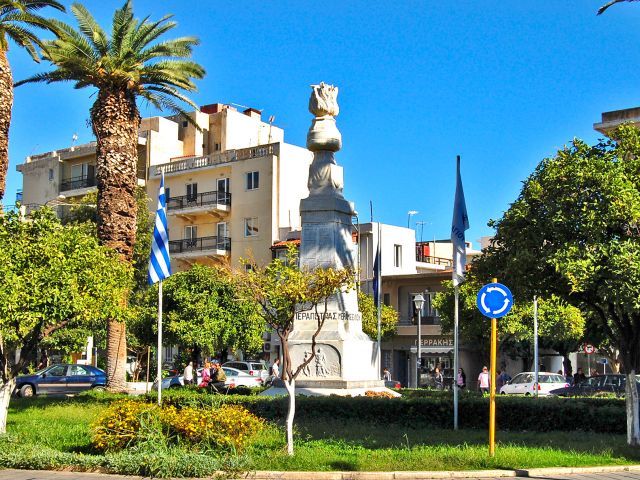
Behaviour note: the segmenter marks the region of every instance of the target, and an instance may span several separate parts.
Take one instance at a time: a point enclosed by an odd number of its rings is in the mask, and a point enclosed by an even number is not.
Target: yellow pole
[[[495,426],[496,410],[495,406],[496,384],[496,373],[497,341],[497,318],[491,318],[491,336],[490,369],[491,374],[490,381],[490,408],[489,431],[489,454],[491,457],[495,456]],[[492,282],[497,284],[497,279],[493,277]]]

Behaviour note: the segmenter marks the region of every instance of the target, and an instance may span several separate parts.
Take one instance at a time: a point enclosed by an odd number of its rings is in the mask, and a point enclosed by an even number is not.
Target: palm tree
[[[7,55],[10,39],[17,45],[25,49],[37,63],[40,60],[35,47],[43,47],[43,41],[31,30],[34,27],[56,32],[50,20],[33,13],[45,7],[52,7],[64,12],[64,7],[55,0],[0,0],[0,205],[5,193],[7,172],[9,159],[8,154],[9,130],[13,100],[13,78]]]
[[[96,154],[97,198],[97,225],[98,237],[102,243],[115,249],[125,261],[132,262],[136,228],[136,176],[138,132],[140,117],[136,102],[140,97],[160,109],[165,108],[187,116],[176,100],[198,108],[181,91],[195,91],[196,87],[192,80],[204,78],[204,68],[190,60],[193,47],[200,42],[194,37],[183,37],[171,40],[158,41],[159,37],[176,26],[169,14],[154,22],[147,17],[141,20],[134,18],[131,0],[127,0],[123,7],[115,11],[110,35],[105,32],[82,4],[72,3],[71,10],[78,24],[78,31],[63,22],[55,22],[60,31],[58,39],[45,43],[43,57],[56,67],[53,71],[39,74],[17,83],[73,81],[76,88],[97,87],[97,97],[90,111],[92,127],[97,140]],[[126,388],[125,378],[126,348],[125,324],[112,319],[107,321],[107,387],[114,392]]]
[[[599,9],[597,13],[599,15],[601,14],[611,6],[617,3],[619,3],[625,1],[631,2],[635,1],[639,1],[637,0],[612,0],[607,3],[601,7]]]

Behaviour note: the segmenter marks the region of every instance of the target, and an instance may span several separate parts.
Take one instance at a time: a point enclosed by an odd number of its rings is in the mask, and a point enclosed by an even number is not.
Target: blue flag
[[[148,270],[148,283],[151,285],[166,278],[171,275],[171,270],[169,254],[169,247],[168,232],[166,210],[166,200],[164,186],[164,173],[163,171],[158,196],[158,202],[153,235],[151,252]]]
[[[469,224],[463,188],[460,173],[460,156],[457,156],[457,163],[456,186],[453,216],[452,222],[451,237],[453,248],[453,273],[452,277],[454,286],[459,285],[464,279],[464,274],[466,266],[466,254],[465,231],[469,229]]]
[[[381,254],[380,241],[378,240],[377,250],[374,262],[373,271],[373,286],[374,302],[376,309],[380,309],[380,288],[381,274],[380,276],[381,258],[380,260]]]

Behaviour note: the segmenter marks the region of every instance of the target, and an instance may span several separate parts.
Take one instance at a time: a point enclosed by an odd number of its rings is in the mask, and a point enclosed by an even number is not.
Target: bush
[[[624,399],[592,398],[544,398],[497,396],[497,428],[501,430],[522,431],[573,431],[578,430],[622,434],[626,432],[626,415]],[[363,397],[309,397],[299,396],[296,401],[296,419],[334,418],[346,421],[355,420],[376,423],[391,423],[432,428],[450,428],[453,416],[452,392],[439,392],[435,395],[393,398]],[[288,401],[287,396],[279,397],[206,395],[192,394],[185,391],[167,392],[164,398],[166,402],[180,408],[183,404],[201,408],[226,404],[241,405],[254,414],[269,421],[282,421],[286,416]],[[489,397],[464,393],[459,400],[459,428],[488,429],[489,409]]]
[[[100,415],[92,425],[93,431],[92,443],[97,449],[108,452],[114,452],[141,444],[163,447],[176,444],[186,444],[199,448],[218,448],[237,451],[242,449],[251,438],[263,428],[263,421],[239,405],[228,405],[194,408],[190,406],[178,407],[171,405],[161,407],[140,401],[127,399],[114,402]]]

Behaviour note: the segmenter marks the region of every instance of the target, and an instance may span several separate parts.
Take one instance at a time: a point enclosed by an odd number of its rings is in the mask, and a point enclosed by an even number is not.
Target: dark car
[[[104,390],[106,383],[106,376],[105,372],[95,367],[87,365],[67,364],[56,364],[30,375],[22,375],[17,377],[15,390],[21,397],[30,397],[37,394],[61,394],[78,393],[89,389],[100,390]]]
[[[579,384],[552,390],[548,393],[551,395],[571,397],[576,396],[591,396],[604,393],[614,394],[620,396],[624,396],[625,392],[626,376],[621,374],[606,374],[590,377]],[[637,380],[637,387],[640,380],[640,376],[636,376]]]

